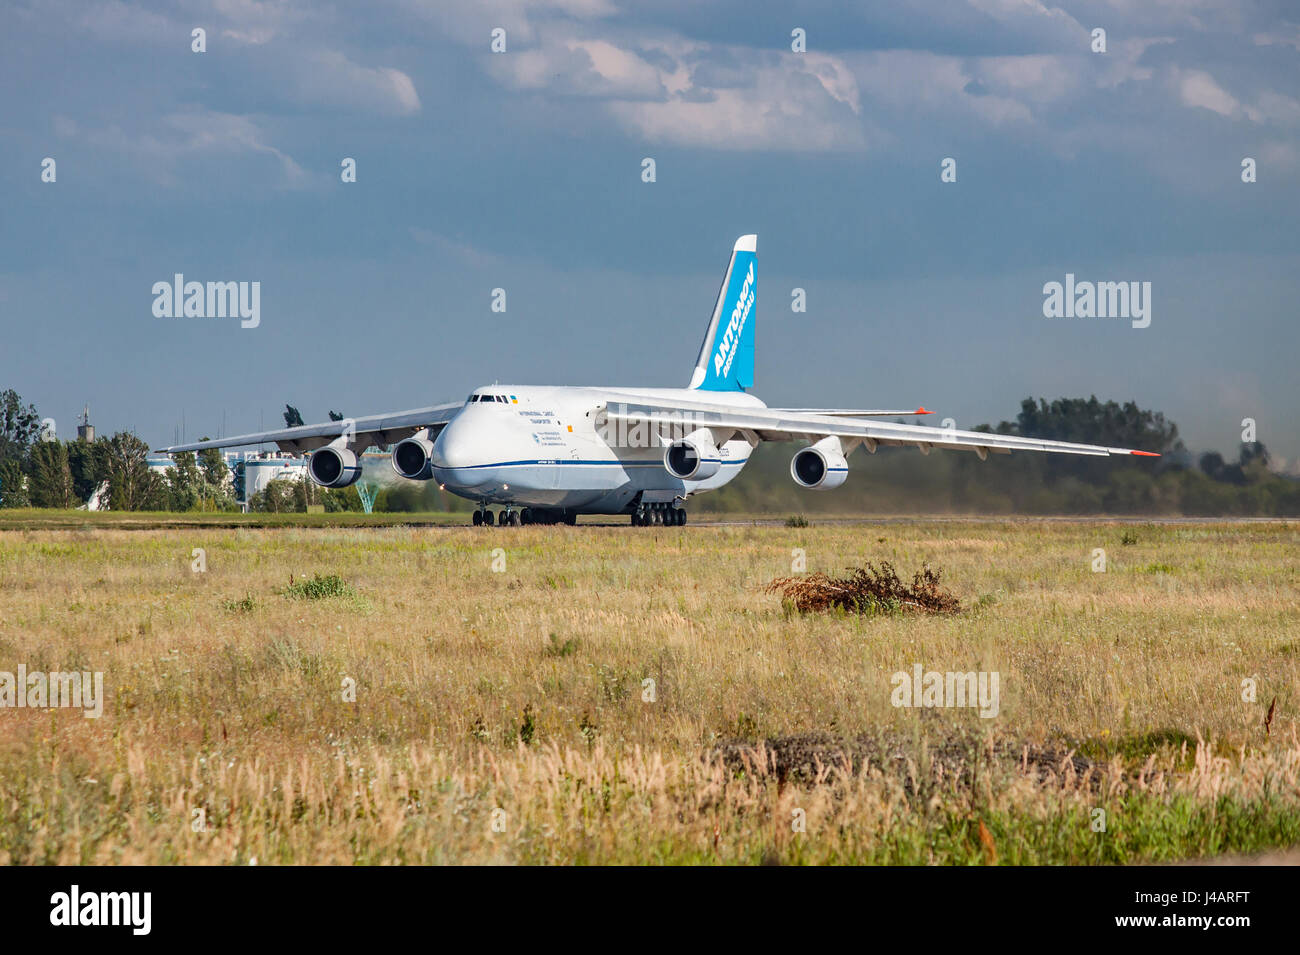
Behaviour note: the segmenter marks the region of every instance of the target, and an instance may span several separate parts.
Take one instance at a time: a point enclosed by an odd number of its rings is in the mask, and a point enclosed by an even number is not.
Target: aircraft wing
[[[819,440],[833,435],[842,439],[846,456],[860,443],[873,453],[878,445],[915,447],[927,454],[935,447],[974,451],[983,459],[990,453],[1008,454],[1014,451],[1034,451],[1099,456],[1119,455],[1160,456],[1149,451],[1081,444],[1001,434],[872,421],[849,420],[837,415],[792,409],[753,408],[704,403],[667,403],[631,399],[627,404],[610,403],[601,411],[613,422],[647,423],[651,429],[668,427],[677,437],[703,427],[711,430],[716,444],[736,437],[744,437],[754,445],[759,441]]]
[[[463,407],[463,401],[419,409],[354,418],[196,442],[157,449],[158,453],[174,453],[207,449],[275,443],[281,451],[297,453],[323,447],[346,433],[349,437],[348,446],[358,452],[370,446],[391,444],[403,440],[424,427],[435,433]]]

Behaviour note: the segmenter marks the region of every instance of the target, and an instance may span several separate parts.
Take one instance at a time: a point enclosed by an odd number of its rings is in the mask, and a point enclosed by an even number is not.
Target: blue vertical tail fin
[[[756,306],[756,235],[744,235],[737,240],[701,348],[689,387],[693,389],[717,391],[742,391],[753,386]]]

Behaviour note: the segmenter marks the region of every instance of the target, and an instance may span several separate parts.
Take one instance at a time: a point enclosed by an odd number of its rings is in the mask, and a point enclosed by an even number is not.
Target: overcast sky
[[[239,0],[146,3],[19,0],[0,8],[0,388],[13,387],[70,436],[84,402],[101,434],[131,428],[156,447],[184,430],[189,438],[275,427],[285,401],[317,421],[331,408],[358,415],[454,400],[486,382],[685,386],[734,238],[757,231],[759,271],[756,392],[771,405],[925,406],[965,427],[1012,416],[1025,395],[1133,399],[1176,420],[1190,447],[1236,452],[1243,417],[1258,421],[1258,438],[1293,465],[1300,454],[1297,294],[1300,290],[1300,15],[1292,4],[1144,0],[1051,4],[1022,0],[924,0],[912,3],[790,3],[584,0],[396,0],[346,4]],[[155,318],[153,285],[178,273],[193,281],[260,281],[260,325],[242,329],[237,318]],[[1151,282],[1151,322],[1043,317],[1043,284],[1076,280]],[[356,159],[357,182],[340,181],[343,158]],[[791,312],[793,288],[806,289],[807,312]],[[956,159],[956,182],[941,182],[941,161]],[[493,288],[506,289],[506,312],[491,312]],[[191,52],[193,29],[206,30],[206,53]],[[1257,182],[1242,182],[1244,158],[1255,159]],[[505,30],[506,53],[490,51],[496,27]],[[806,53],[791,51],[794,29],[806,31]],[[1093,29],[1105,29],[1106,53],[1093,53]],[[55,159],[56,182],[41,181],[44,158]],[[654,158],[657,182],[642,182],[644,158]]]

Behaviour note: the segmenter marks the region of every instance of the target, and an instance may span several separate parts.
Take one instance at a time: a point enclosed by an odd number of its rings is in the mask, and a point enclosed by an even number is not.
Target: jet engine
[[[835,437],[829,437],[796,453],[792,459],[790,469],[792,477],[800,486],[811,489],[833,489],[843,484],[847,478],[848,466],[839,439]]]
[[[329,445],[315,450],[310,456],[308,470],[311,480],[319,486],[330,488],[344,488],[353,484],[360,478],[362,469],[354,452],[345,447]]]
[[[720,468],[721,462],[719,452],[708,430],[701,429],[673,442],[666,448],[664,456],[664,467],[672,476],[684,480],[704,480],[716,474]]]
[[[423,431],[398,443],[393,449],[391,461],[394,471],[402,477],[413,480],[426,481],[433,478],[433,467],[431,461],[433,442],[427,438],[427,431]]]

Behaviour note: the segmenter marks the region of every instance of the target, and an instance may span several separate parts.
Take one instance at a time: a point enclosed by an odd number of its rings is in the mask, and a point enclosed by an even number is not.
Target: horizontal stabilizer
[[[889,410],[861,409],[800,408],[768,408],[774,412],[796,414],[811,414],[835,417],[880,417],[926,415],[933,414],[923,407],[913,409]]]

